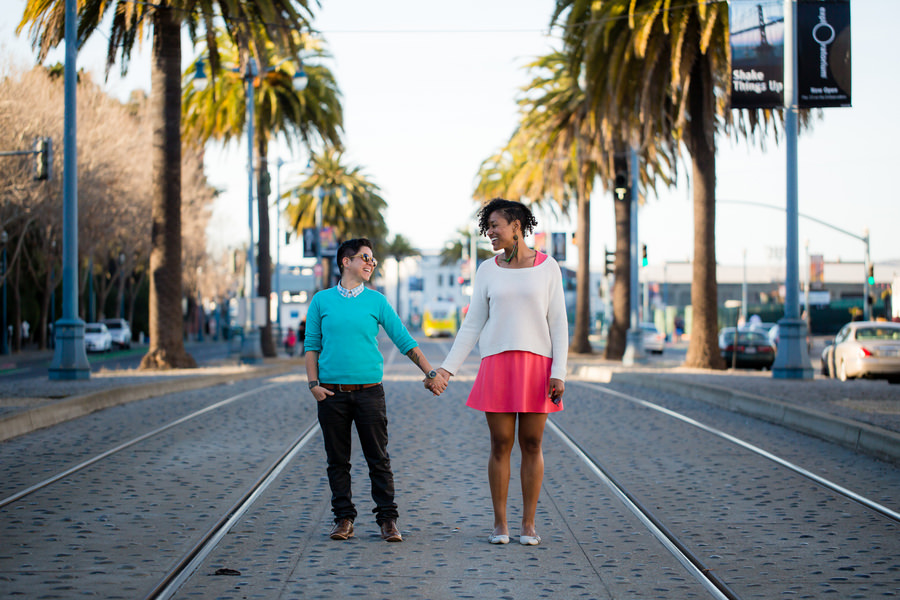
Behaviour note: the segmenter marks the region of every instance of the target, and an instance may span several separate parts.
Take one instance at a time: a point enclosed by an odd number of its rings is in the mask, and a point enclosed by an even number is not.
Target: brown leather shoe
[[[402,538],[401,534],[396,524],[396,520],[389,519],[381,523],[381,538],[388,542],[401,542]]]
[[[343,518],[336,521],[330,533],[330,538],[333,540],[346,540],[354,536],[353,527],[353,521],[348,518]]]

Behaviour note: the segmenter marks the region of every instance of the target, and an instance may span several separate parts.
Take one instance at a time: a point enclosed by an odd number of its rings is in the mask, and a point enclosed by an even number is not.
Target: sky
[[[403,0],[323,0],[315,22],[333,56],[332,68],[343,96],[346,158],[379,185],[389,206],[385,216],[392,235],[403,234],[420,250],[439,249],[470,224],[476,206],[471,197],[479,164],[505,144],[517,123],[516,93],[530,78],[523,65],[552,48],[553,38],[547,35],[553,0],[458,0],[452,4]],[[824,109],[822,119],[799,140],[799,212],[848,232],[842,233],[801,216],[798,228],[802,269],[805,247],[829,261],[862,262],[864,245],[858,238],[869,232],[872,258],[876,263],[894,261],[900,277],[900,217],[895,150],[900,136],[900,122],[894,105],[900,93],[893,25],[900,20],[900,3],[896,0],[857,0],[851,4],[853,107]],[[775,265],[785,262],[785,152],[782,140],[765,139],[765,147],[718,136],[716,254],[720,265],[748,264]],[[677,187],[649,196],[639,211],[639,242],[647,244],[650,264],[690,260],[693,253],[693,220],[689,162],[681,162]],[[224,189],[212,217],[213,244],[238,245],[247,241],[246,143],[208,149],[207,172],[212,184]],[[591,268],[602,269],[604,248],[615,244],[612,196],[598,187],[592,200]],[[25,4],[23,0],[0,0],[4,21],[0,26],[0,65],[10,56],[27,67],[33,59],[26,35],[16,38],[14,30]],[[105,85],[112,95],[125,99],[132,88],[149,88],[149,42],[144,53],[134,55],[127,78],[121,79],[116,67]],[[275,143],[269,159],[283,158],[282,188],[297,180],[293,174],[305,165],[308,157]],[[79,54],[79,65],[102,78],[107,40],[98,35]],[[539,230],[574,231],[574,211],[570,219],[555,220],[538,213]],[[569,247],[569,266],[574,266],[574,248]],[[185,60],[192,58],[192,49],[184,45]],[[283,261],[296,256],[285,248]]]

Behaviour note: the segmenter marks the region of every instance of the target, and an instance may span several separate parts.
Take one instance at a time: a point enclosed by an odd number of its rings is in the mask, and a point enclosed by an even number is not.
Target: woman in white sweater
[[[455,373],[477,342],[482,360],[466,406],[485,412],[491,436],[491,448],[488,471],[494,514],[494,528],[488,540],[495,545],[510,542],[506,508],[510,475],[510,456],[516,437],[516,424],[518,420],[518,440],[522,455],[521,478],[524,508],[519,541],[524,545],[538,545],[541,540],[535,529],[535,513],[543,476],[542,437],[548,413],[562,410],[568,343],[568,327],[560,268],[553,258],[527,247],[525,238],[537,223],[529,208],[520,203],[497,198],[489,202],[478,213],[480,232],[489,237],[494,250],[503,253],[483,263],[477,270],[470,307],[452,347],[438,372],[444,383]]]

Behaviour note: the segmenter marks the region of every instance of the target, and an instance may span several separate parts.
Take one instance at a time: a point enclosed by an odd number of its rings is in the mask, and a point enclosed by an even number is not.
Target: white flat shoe
[[[539,535],[533,536],[521,535],[518,542],[522,545],[531,546],[535,546],[541,544],[541,539]]]
[[[508,535],[504,534],[497,535],[491,535],[489,539],[490,544],[508,544],[510,540]]]

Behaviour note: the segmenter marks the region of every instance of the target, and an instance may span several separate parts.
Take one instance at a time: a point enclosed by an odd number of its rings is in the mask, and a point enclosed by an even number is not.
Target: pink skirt
[[[467,401],[467,406],[485,412],[512,413],[551,413],[563,410],[562,400],[558,406],[548,396],[548,385],[552,362],[551,358],[524,351],[509,351],[486,357],[481,361],[478,373]]]

